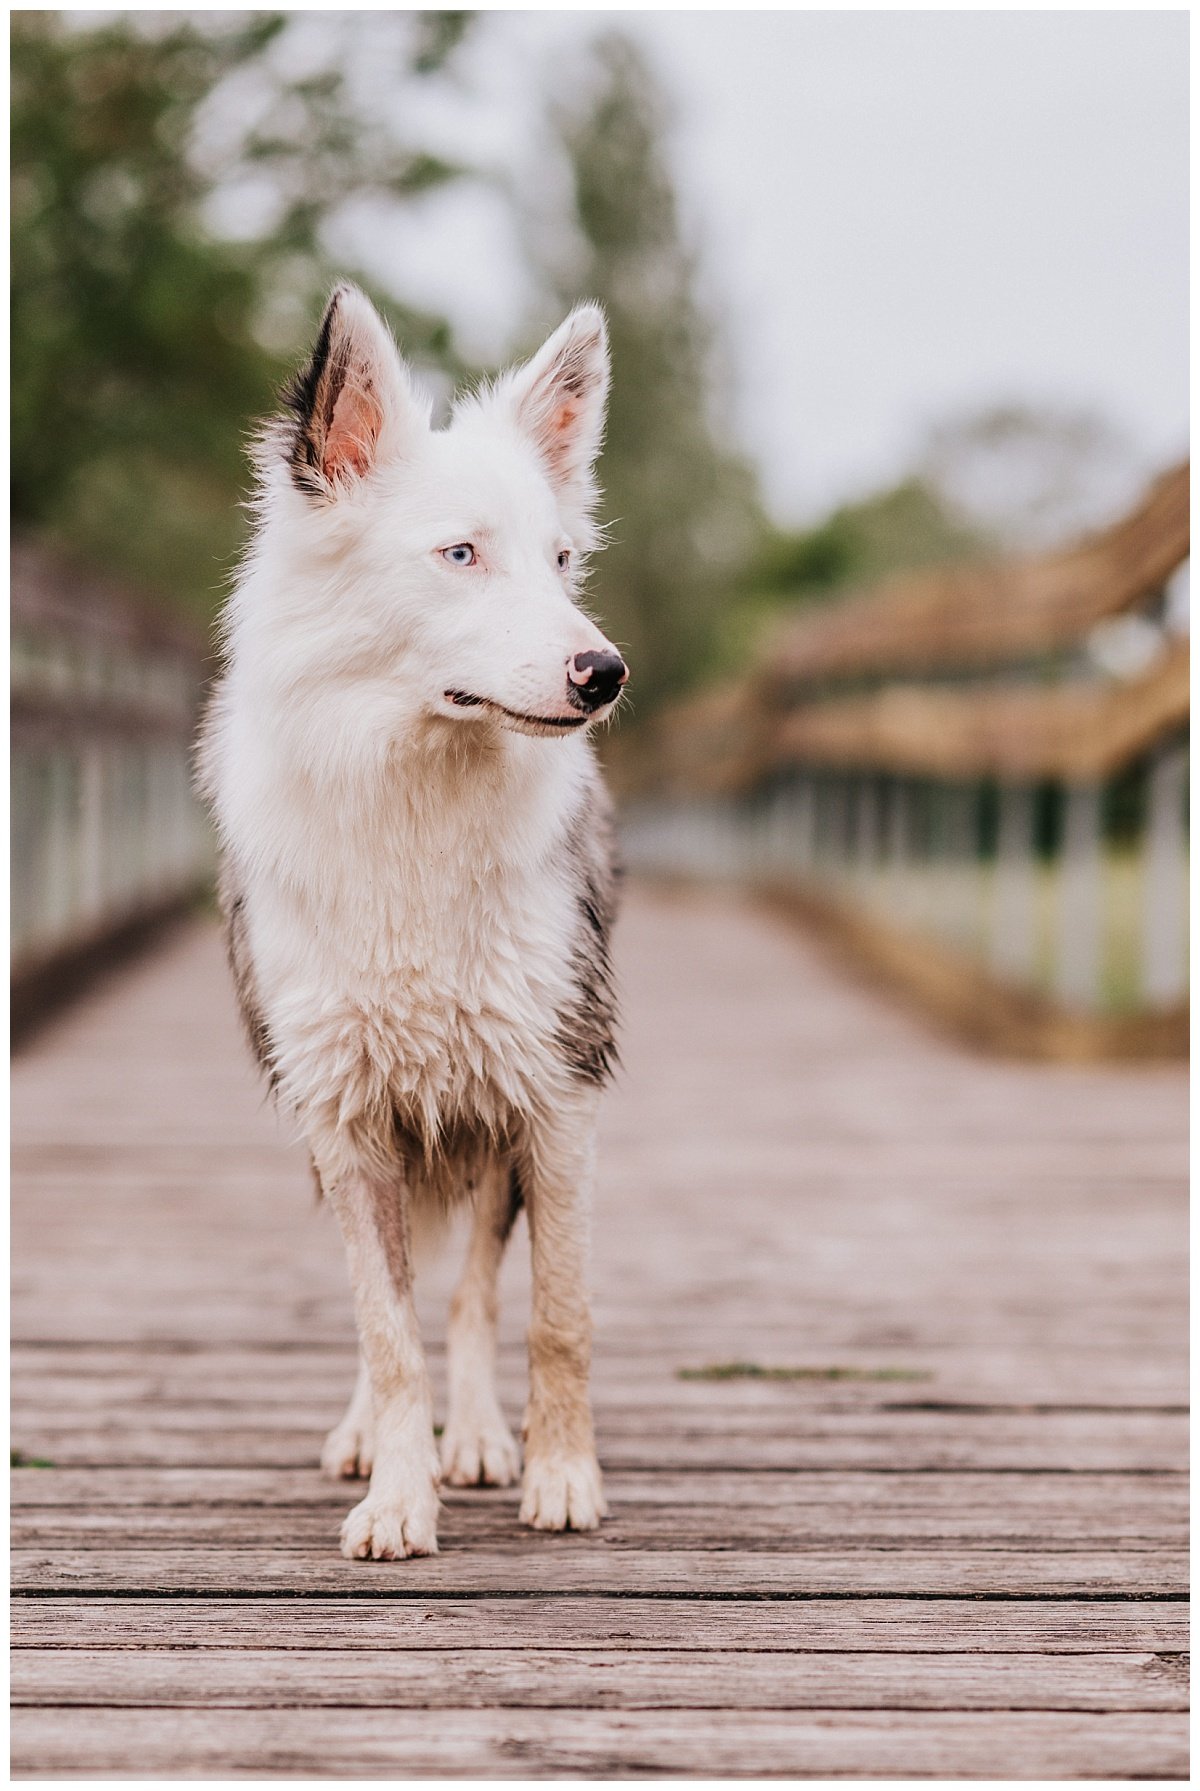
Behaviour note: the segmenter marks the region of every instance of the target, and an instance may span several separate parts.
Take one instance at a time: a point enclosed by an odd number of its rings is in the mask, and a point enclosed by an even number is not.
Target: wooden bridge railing
[[[211,873],[211,848],[206,824],[192,792],[190,758],[205,670],[203,639],[101,580],[80,573],[25,543],[13,551],[11,590],[12,651],[11,892],[13,1025],[18,1031],[89,969],[183,906]]]
[[[642,870],[753,881],[826,927],[880,972],[904,984],[979,1038],[1038,1053],[1072,1057],[1186,1050],[1188,698],[1187,636],[1188,468],[1164,476],[1131,517],[1071,551],[1035,560],[915,575],[794,621],[769,644],[749,677],[670,710],[615,770],[625,792],[625,853]]]

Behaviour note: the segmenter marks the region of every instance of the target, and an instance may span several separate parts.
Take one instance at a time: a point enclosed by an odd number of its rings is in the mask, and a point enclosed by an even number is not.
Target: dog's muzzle
[[[567,665],[568,701],[586,713],[592,713],[614,702],[628,678],[628,667],[617,652],[588,650],[575,655]]]

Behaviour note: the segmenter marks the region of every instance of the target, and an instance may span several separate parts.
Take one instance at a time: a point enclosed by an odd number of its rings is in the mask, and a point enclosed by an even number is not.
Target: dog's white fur
[[[322,1457],[332,1474],[370,1473],[370,1489],[342,1528],[345,1554],[390,1558],[436,1551],[437,1476],[429,1385],[412,1303],[412,1233],[421,1212],[474,1196],[473,1239],[450,1319],[450,1402],[440,1465],[451,1484],[512,1482],[520,1461],[494,1391],[496,1276],[518,1193],[529,1211],[534,1283],[522,1520],[541,1528],[594,1528],[605,1510],[588,1397],[590,1330],[584,1276],[597,1099],[612,1042],[606,947],[610,911],[606,805],[586,735],[591,720],[572,705],[567,668],[576,653],[615,651],[577,605],[576,567],[595,542],[593,465],[600,446],[609,367],[603,316],[594,306],[576,310],[530,363],[457,405],[449,428],[436,430],[382,321],[361,293],[343,286],[333,297],[313,363],[292,394],[296,419],[263,437],[255,539],[225,617],[227,664],[204,730],[201,775],[218,823],[231,954],[251,1037],[286,1109],[296,1116],[345,1237],[361,1345],[359,1384]],[[474,548],[472,565],[446,559],[460,543]]]

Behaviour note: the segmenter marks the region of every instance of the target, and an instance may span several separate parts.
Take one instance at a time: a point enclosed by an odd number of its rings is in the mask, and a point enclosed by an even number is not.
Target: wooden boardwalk
[[[199,924],[33,1041],[15,1072],[15,1446],[31,1464],[15,1472],[14,1768],[19,1777],[726,1776],[1172,1777],[1185,1775],[1185,1081],[1182,1069],[1046,1070],[968,1056],[851,984],[785,926],[719,898],[641,893],[631,898],[618,940],[626,994],[625,1073],[606,1114],[595,1250],[597,1428],[613,1517],[595,1537],[545,1537],[518,1529],[516,1492],[448,1493],[438,1559],[370,1565],[341,1560],[335,1534],[354,1493],[319,1478],[318,1443],[348,1394],[353,1360],[348,1292],[332,1219],[314,1207],[306,1165],[261,1101],[235,1027],[216,934]],[[527,1279],[523,1231],[508,1263],[502,1349],[505,1403],[520,1416]],[[448,1272],[437,1270],[421,1301],[438,1376]]]

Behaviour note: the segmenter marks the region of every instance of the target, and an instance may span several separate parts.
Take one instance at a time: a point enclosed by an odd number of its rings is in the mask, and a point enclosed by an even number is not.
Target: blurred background
[[[110,13],[17,13],[12,20],[13,913],[15,1023],[34,1017],[90,967],[176,913],[209,879],[211,844],[188,788],[189,743],[212,660],[212,624],[246,533],[244,440],[310,339],[335,276],[361,281],[442,403],[457,381],[528,352],[579,296],[605,303],[616,374],[603,475],[613,539],[594,576],[593,603],[635,668],[627,714],[603,748],[623,803],[627,857],[644,874],[742,882],[822,928],[859,962],[979,1038],[1048,1056],[1180,1051],[1186,1036],[1187,719],[1187,15],[1165,13]]]

